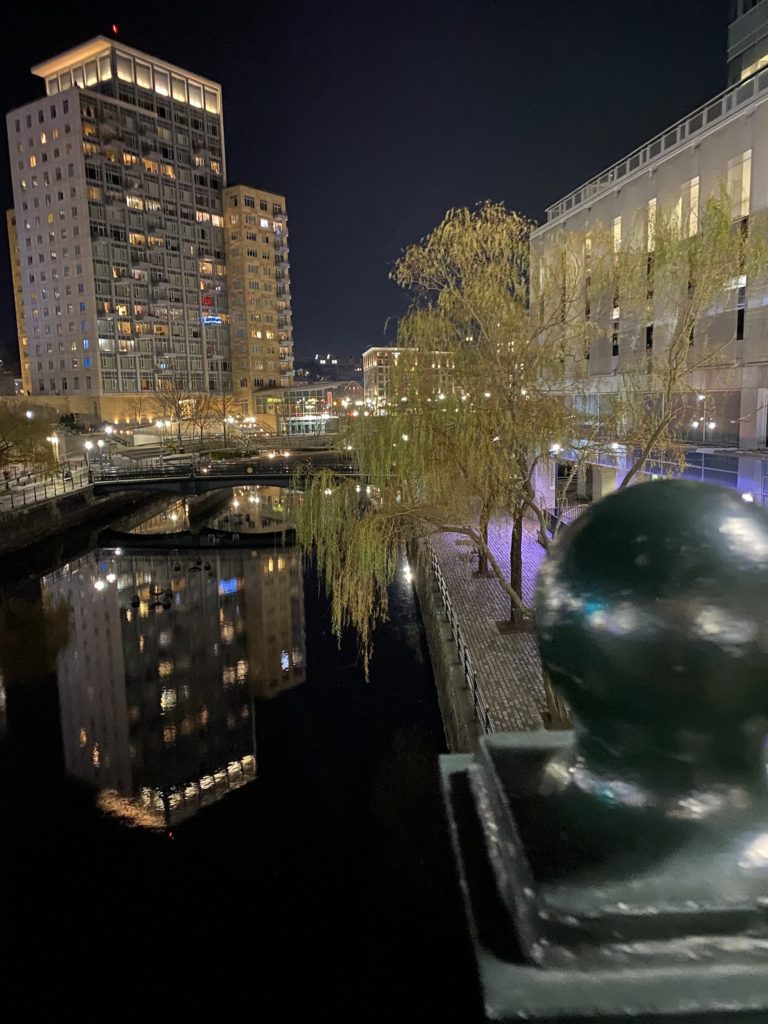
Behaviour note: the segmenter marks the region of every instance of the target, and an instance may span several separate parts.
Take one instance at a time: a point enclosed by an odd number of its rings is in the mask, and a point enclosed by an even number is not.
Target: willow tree
[[[453,209],[430,235],[404,252],[391,276],[411,294],[411,307],[399,324],[398,347],[390,362],[386,414],[357,418],[344,442],[350,446],[371,500],[357,483],[335,479],[328,472],[310,477],[297,519],[298,540],[316,551],[320,570],[331,593],[335,630],[351,623],[360,634],[367,657],[373,626],[387,615],[387,593],[404,543],[439,531],[462,535],[478,551],[478,570],[491,569],[509,596],[513,618],[520,622],[528,614],[522,584],[523,520],[538,503],[533,474],[557,437],[578,437],[579,414],[562,386],[562,367],[574,358],[573,346],[583,346],[583,301],[564,293],[558,279],[557,303],[547,302],[535,318],[530,315],[528,296],[531,222],[497,204],[487,203],[473,210]],[[498,563],[488,543],[488,525],[493,514],[506,514],[512,524],[509,573]]]

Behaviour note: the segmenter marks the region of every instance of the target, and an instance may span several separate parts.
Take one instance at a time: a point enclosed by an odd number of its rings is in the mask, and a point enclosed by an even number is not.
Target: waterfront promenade
[[[476,577],[477,554],[464,537],[454,534],[437,534],[429,540],[461,635],[462,645],[467,651],[487,713],[487,728],[491,731],[523,731],[544,728],[543,716],[546,707],[536,635],[500,632],[498,624],[509,620],[510,600],[495,577]],[[536,539],[536,526],[526,521],[523,552],[524,600],[532,604],[537,573],[546,553]],[[508,520],[500,517],[492,522],[489,531],[490,546],[499,564],[508,572],[510,527]]]

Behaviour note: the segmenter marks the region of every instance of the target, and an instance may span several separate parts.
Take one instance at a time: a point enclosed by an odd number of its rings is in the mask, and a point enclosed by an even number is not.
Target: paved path
[[[71,480],[63,480],[61,476],[42,478],[26,484],[11,484],[10,488],[0,490],[0,513],[31,506],[56,496],[85,488],[89,485],[87,468],[73,468]]]
[[[500,633],[496,623],[509,620],[510,601],[495,577],[476,578],[477,554],[464,538],[454,533],[432,536],[431,544],[439,563],[464,640],[486,701],[494,731],[517,731],[543,728],[542,713],[546,708],[537,643],[533,635]],[[532,603],[536,576],[545,555],[544,549],[537,543],[535,525],[527,523],[523,544],[524,600]],[[499,518],[492,523],[489,532],[490,545],[495,557],[505,572],[509,572],[509,548],[510,526],[508,520]]]

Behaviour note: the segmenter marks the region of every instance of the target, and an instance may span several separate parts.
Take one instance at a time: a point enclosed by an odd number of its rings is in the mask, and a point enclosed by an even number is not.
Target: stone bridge
[[[105,467],[93,469],[93,489],[96,496],[125,491],[152,491],[191,495],[206,493],[215,490],[249,485],[274,486],[288,486],[301,465],[317,469],[327,468],[339,475],[354,476],[358,471],[347,456],[334,451],[317,451],[261,456],[205,465],[165,465],[160,467],[128,468]]]

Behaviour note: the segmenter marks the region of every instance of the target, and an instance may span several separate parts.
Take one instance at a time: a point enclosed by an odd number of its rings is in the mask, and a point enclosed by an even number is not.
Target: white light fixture
[[[707,424],[708,429],[712,430],[716,428],[716,422],[714,421],[709,421]]]
[[[558,443],[554,443],[551,447],[550,452],[554,454],[556,454],[561,451],[562,446]]]
[[[117,577],[115,573],[111,572],[106,575],[106,581],[109,583],[113,583],[116,581]]]
[[[744,501],[748,503],[754,503],[754,498],[753,494],[749,492],[744,492],[741,496]]]
[[[106,587],[106,581],[99,579],[94,582],[93,587],[98,591],[103,591]]]

